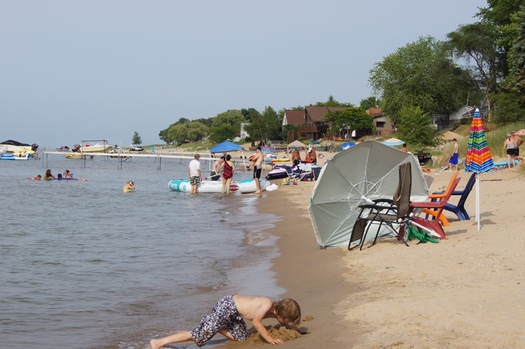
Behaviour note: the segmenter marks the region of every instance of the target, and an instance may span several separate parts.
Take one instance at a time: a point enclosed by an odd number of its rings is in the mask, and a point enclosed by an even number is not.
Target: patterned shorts
[[[243,318],[239,313],[233,299],[233,295],[229,295],[220,299],[215,306],[210,314],[203,317],[199,326],[191,331],[191,335],[193,339],[198,346],[202,346],[208,342],[213,336],[221,330],[224,329],[228,330],[236,340],[241,341],[246,340],[247,336],[247,327]]]
[[[190,179],[190,185],[198,185],[200,182],[200,177],[198,176],[192,176]]]

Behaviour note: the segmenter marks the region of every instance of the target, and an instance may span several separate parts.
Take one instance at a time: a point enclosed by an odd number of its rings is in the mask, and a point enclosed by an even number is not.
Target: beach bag
[[[430,242],[433,243],[437,243],[440,241],[437,239],[432,237],[426,232],[425,231],[421,232],[414,226],[411,224],[407,224],[408,235],[408,239],[411,240],[417,239],[422,243]]]

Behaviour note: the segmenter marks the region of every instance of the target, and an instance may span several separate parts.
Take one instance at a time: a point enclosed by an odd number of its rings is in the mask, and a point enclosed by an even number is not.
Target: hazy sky
[[[486,0],[370,0],[269,0],[149,1],[127,0],[0,0],[0,141],[12,139],[53,149],[62,145],[72,145],[86,139],[109,139],[111,144],[130,145],[134,131],[138,132],[144,144],[161,143],[157,134],[180,118],[209,118],[229,109],[254,108],[262,112],[267,105],[277,110],[324,101],[331,95],[338,101],[356,104],[373,94],[368,84],[369,70],[386,56],[422,36],[430,35],[441,40],[460,25],[474,22],[478,7],[486,7]]]

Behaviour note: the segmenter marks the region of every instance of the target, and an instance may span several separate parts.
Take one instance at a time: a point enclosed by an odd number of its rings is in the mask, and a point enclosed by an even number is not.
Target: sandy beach
[[[476,193],[473,189],[465,206],[473,219],[459,222],[453,213],[445,212],[452,225],[445,228],[447,239],[436,244],[411,241],[408,247],[394,239],[383,239],[369,249],[348,251],[346,247],[321,250],[316,242],[308,211],[309,199],[315,182],[300,182],[296,185],[280,186],[278,191],[264,193],[258,207],[263,212],[271,212],[284,217],[272,231],[279,239],[280,256],[273,261],[279,285],[287,289],[286,295],[297,300],[302,307],[303,321],[301,325],[308,329],[308,334],[286,342],[282,347],[295,348],[516,348],[525,343],[525,257],[523,227],[525,218],[522,212],[525,205],[524,178],[518,168],[482,174],[480,184],[480,231],[474,219]],[[432,170],[434,180],[430,188],[431,192],[444,188],[453,174],[448,171],[440,173]],[[256,348],[269,345],[251,341],[231,344],[236,346]],[[464,187],[470,175],[461,170],[458,189]]]

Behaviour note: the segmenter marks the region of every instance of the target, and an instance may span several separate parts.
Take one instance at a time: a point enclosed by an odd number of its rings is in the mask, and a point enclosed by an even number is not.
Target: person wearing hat
[[[308,148],[308,150],[306,156],[306,162],[310,163],[317,164],[317,157],[315,149],[310,145]]]
[[[510,167],[515,166],[515,161],[514,163],[517,146],[512,136],[512,134],[508,133],[503,146],[503,151],[504,153],[506,149],[508,168],[512,168]]]

